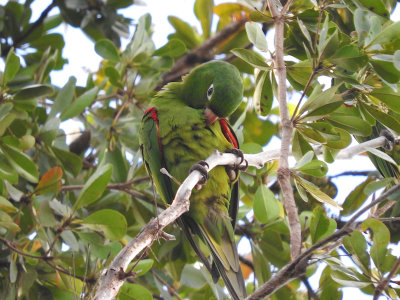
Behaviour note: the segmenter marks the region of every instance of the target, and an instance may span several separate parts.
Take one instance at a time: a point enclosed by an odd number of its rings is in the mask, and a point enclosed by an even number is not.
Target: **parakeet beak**
[[[204,112],[204,113],[206,120],[206,125],[208,126],[214,123],[218,118],[218,117],[210,108],[206,108]]]

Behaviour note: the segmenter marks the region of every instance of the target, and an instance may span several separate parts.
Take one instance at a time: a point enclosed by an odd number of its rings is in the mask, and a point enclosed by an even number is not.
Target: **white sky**
[[[86,36],[78,29],[68,26],[62,25],[55,30],[63,35],[66,42],[63,52],[63,57],[67,58],[69,62],[61,71],[54,71],[51,73],[52,83],[59,86],[63,86],[67,81],[70,76],[76,76],[78,85],[84,85],[86,82],[88,71],[97,71],[101,58],[95,53],[93,42],[88,40]],[[163,45],[167,42],[167,35],[174,31],[172,26],[168,23],[167,18],[170,15],[178,16],[185,21],[200,28],[200,25],[193,12],[193,7],[194,1],[180,0],[156,1],[158,0],[142,0],[146,4],[142,6],[135,5],[128,9],[122,10],[123,14],[135,20],[145,13],[150,12],[154,26],[154,32],[153,37],[157,48]],[[333,165],[329,165],[329,174],[333,175],[348,170],[370,170],[375,169],[367,157],[363,157],[357,157],[350,160],[335,161]],[[352,189],[366,179],[363,177],[347,176],[334,179],[338,189],[338,194],[335,199],[338,203],[342,203]],[[52,1],[48,0],[37,0],[32,3],[33,13],[32,20],[36,20],[42,11]],[[344,288],[344,299],[351,299],[355,297],[359,300],[365,300],[372,298],[362,293],[358,289]],[[400,12],[399,5],[392,17],[393,21],[400,21]],[[318,288],[318,277],[310,282],[314,288]],[[277,140],[271,148],[279,147],[279,141]],[[216,4],[227,2],[222,0],[214,0]],[[0,5],[3,5],[8,1],[0,0]],[[53,9],[52,14],[58,13],[56,9]],[[0,68],[4,68],[4,63],[0,63]]]

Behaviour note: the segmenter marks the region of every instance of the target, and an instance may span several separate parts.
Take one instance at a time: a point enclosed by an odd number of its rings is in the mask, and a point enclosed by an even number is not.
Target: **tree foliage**
[[[153,218],[165,207],[159,200],[143,166],[138,143],[138,126],[151,98],[166,82],[177,79],[196,64],[212,59],[224,59],[237,66],[243,75],[245,94],[244,102],[230,119],[245,153],[260,153],[273,136],[280,137],[282,128],[275,98],[277,83],[266,37],[275,22],[263,1],[252,1],[252,5],[233,3],[214,5],[212,0],[194,0],[194,9],[201,30],[177,17],[169,16],[168,20],[175,30],[162,47],[156,49],[152,40],[152,20],[150,13],[133,22],[120,14],[119,9],[133,5],[131,1],[62,1],[54,0],[37,20],[31,20],[31,0],[23,3],[11,1],[0,7],[0,43],[4,67],[0,80],[0,292],[1,299],[72,299],[92,296],[99,284],[99,277],[119,251]],[[326,174],[342,150],[348,148],[353,137],[360,142],[378,137],[383,128],[400,135],[400,23],[393,23],[389,18],[396,4],[395,0],[359,1],[304,1],[293,1],[285,20],[285,60],[290,93],[302,95],[289,103],[293,128],[292,153],[296,161],[290,173],[301,224],[304,251],[338,231],[354,213],[359,211],[377,191],[397,184],[399,157],[395,140],[393,149],[365,149],[383,178],[374,173],[368,174],[363,183],[353,188],[342,204],[334,200],[338,188]],[[306,299],[307,295],[321,299],[342,299],[342,287],[354,287],[369,295],[383,294],[393,299],[400,297],[399,282],[392,278],[398,277],[400,262],[390,248],[399,242],[400,207],[396,193],[369,211],[371,218],[356,220],[347,235],[324,245],[314,252],[303,272],[273,294],[271,299]],[[241,260],[249,295],[291,261],[288,218],[282,204],[282,193],[276,181],[277,161],[272,161],[259,170],[253,167],[241,174],[241,203],[236,231],[237,240],[246,239],[250,242],[250,253]],[[166,229],[177,238],[173,241],[158,240],[127,267],[130,275],[118,294],[119,299],[222,299],[226,296],[222,284],[214,285],[209,274],[196,264],[196,255],[174,224]],[[66,78],[64,86],[55,86],[51,80],[51,71],[63,69],[68,59],[61,54],[66,42],[61,35],[53,31],[63,23],[80,28],[93,42],[94,49],[103,59],[97,71],[89,74],[85,85],[79,87],[74,77]],[[68,144],[63,123],[72,119],[84,129]],[[313,291],[308,282],[318,268],[321,272],[318,289]],[[121,47],[121,39],[129,37],[130,29],[133,33],[126,46]],[[330,86],[321,84],[319,78],[331,78]],[[331,213],[331,207],[343,209],[337,216]],[[308,289],[299,288],[302,281]],[[52,9],[59,12],[49,17]]]

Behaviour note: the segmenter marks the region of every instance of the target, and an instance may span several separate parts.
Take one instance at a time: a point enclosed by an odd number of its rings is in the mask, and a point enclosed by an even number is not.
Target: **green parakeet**
[[[152,100],[152,107],[146,111],[141,124],[140,141],[144,162],[159,194],[165,203],[171,203],[178,188],[177,184],[160,172],[161,167],[167,169],[170,174],[180,182],[187,177],[192,166],[201,160],[205,159],[216,149],[223,152],[239,147],[236,138],[225,118],[232,114],[242,101],[243,85],[239,71],[229,63],[218,61],[211,61],[195,68],[179,82],[168,83]],[[223,165],[210,170],[209,178],[204,186],[199,190],[194,190],[190,199],[190,210],[177,221],[195,251],[212,275],[215,281],[221,276],[233,299],[242,299],[246,297],[245,285],[240,267],[234,236],[234,229],[238,206],[238,182],[231,179]],[[212,255],[212,265],[202,252],[192,235],[197,235],[209,248]]]

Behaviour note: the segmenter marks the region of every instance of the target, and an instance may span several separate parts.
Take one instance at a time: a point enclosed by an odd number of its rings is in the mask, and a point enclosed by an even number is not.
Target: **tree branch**
[[[388,197],[400,189],[400,184],[398,184],[383,193],[375,200],[361,209],[349,219],[347,223],[339,230],[314,244],[310,248],[303,252],[280,270],[272,278],[257,289],[253,294],[246,298],[247,300],[263,299],[269,295],[270,295],[293,279],[301,275],[305,272],[309,260],[314,252],[320,249],[330,242],[336,241],[343,236],[348,234],[355,230],[353,225],[359,217],[371,208],[385,200]]]
[[[193,171],[185,180],[179,188],[171,205],[154,219],[150,221],[128,245],[121,250],[111,263],[107,271],[102,276],[102,281],[94,299],[100,300],[114,299],[120,288],[125,281],[126,277],[121,276],[131,261],[143,250],[147,248],[162,235],[162,230],[167,226],[173,222],[184,213],[188,211],[190,203],[189,199],[193,189],[202,177],[199,171]],[[215,151],[206,161],[208,165],[208,171],[219,165],[239,165],[241,159],[232,154],[222,153]],[[254,155],[249,156],[245,154],[245,158],[251,166],[262,167],[264,163],[260,163],[263,159]]]
[[[159,84],[158,89],[159,89],[167,83],[179,79],[183,75],[189,72],[192,67],[197,63],[200,63],[211,60],[214,56],[212,49],[242,28],[242,26],[248,21],[247,17],[237,21],[229,24],[213,36],[207,40],[201,45],[192,50],[188,53],[178,59],[175,63],[171,70],[167,73],[163,75],[163,81]]]
[[[288,217],[290,233],[291,258],[293,259],[300,254],[302,245],[301,236],[301,227],[296,204],[294,198],[292,186],[290,180],[290,172],[288,158],[290,153],[290,149],[293,127],[290,117],[286,97],[286,68],[284,60],[284,34],[285,14],[289,7],[291,1],[288,1],[280,12],[276,4],[273,0],[268,0],[268,6],[274,20],[275,26],[275,58],[274,56],[275,73],[277,77],[278,91],[277,97],[279,104],[280,116],[282,127],[281,147],[280,151],[278,171],[278,181],[281,187],[283,198],[283,203]]]

